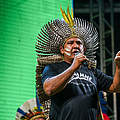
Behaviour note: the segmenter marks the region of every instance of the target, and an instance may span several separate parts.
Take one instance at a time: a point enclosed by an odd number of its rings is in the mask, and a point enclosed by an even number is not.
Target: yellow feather
[[[63,11],[61,7],[60,8],[61,12],[63,17],[67,24],[69,24],[69,20],[67,16],[64,11]]]
[[[71,28],[74,24],[74,23],[69,11],[69,5],[67,8],[67,16],[70,22],[69,26],[70,24]]]
[[[74,17],[73,12],[73,8],[71,8],[71,10],[72,20]]]

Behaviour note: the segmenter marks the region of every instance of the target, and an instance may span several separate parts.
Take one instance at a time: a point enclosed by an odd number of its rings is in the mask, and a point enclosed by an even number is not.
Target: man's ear
[[[61,54],[64,54],[64,51],[63,46],[60,46],[60,50]]]
[[[84,47],[84,52],[86,52],[86,47]]]

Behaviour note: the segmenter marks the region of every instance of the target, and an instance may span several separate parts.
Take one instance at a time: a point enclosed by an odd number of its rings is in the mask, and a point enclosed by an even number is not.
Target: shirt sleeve
[[[50,65],[48,65],[46,66],[45,67],[42,74],[42,83],[44,83],[44,81],[48,78],[50,78],[57,75],[56,71],[53,69],[55,68]]]
[[[101,91],[107,91],[112,83],[113,81],[113,77],[107,75],[100,71],[101,70],[96,69],[97,85],[97,87],[99,91],[103,90]]]

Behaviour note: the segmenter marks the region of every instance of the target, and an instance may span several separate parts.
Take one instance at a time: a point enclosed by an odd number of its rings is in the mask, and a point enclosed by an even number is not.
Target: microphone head
[[[75,57],[76,56],[81,53],[79,51],[75,53]]]

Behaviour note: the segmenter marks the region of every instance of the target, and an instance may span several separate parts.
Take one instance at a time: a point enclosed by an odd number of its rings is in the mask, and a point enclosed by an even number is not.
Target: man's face
[[[61,52],[64,56],[64,60],[67,62],[71,62],[72,61],[74,57],[77,52],[84,54],[84,48],[82,40],[81,40],[78,38],[71,38],[67,40],[64,45],[64,49],[62,46],[60,50],[62,51]]]

